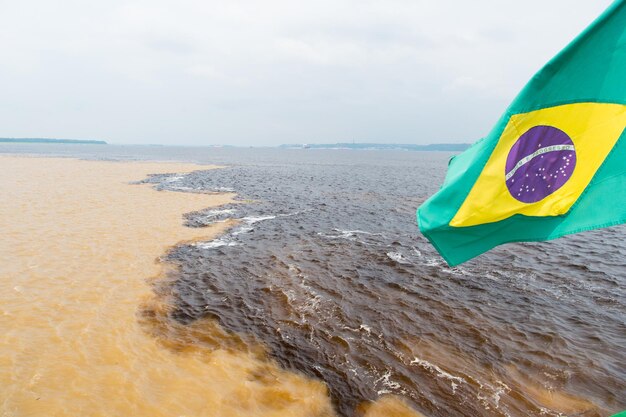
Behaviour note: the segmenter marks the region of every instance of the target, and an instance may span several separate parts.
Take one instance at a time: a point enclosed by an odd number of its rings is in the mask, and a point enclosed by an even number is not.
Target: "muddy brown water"
[[[230,403],[217,394],[224,385],[219,377],[208,383],[210,394],[233,407],[248,397],[248,415],[263,415],[263,410],[283,406],[282,416],[301,410],[306,415],[402,415],[418,411],[428,416],[605,416],[626,408],[626,324],[625,291],[626,232],[622,226],[577,235],[547,243],[508,244],[457,268],[447,267],[418,232],[414,222],[414,210],[440,184],[449,155],[440,153],[316,151],[167,149],[172,158],[232,165],[226,169],[152,176],[148,181],[158,189],[182,196],[229,192],[237,193],[233,204],[187,210],[187,229],[195,232],[218,226],[226,232],[215,238],[181,244],[161,252],[170,269],[146,287],[155,296],[152,303],[135,303],[134,327],[172,358],[193,356],[211,371],[215,363],[206,360],[217,352],[244,356],[260,366],[245,379],[259,386],[285,378],[295,378],[315,395],[317,408],[286,407],[312,397],[298,386],[286,394],[279,389],[237,396]],[[165,151],[111,148],[106,155],[90,150],[70,151],[83,156],[119,159],[164,157]],[[221,377],[231,381],[244,374],[230,375],[226,366]],[[214,408],[208,415],[228,415],[226,409]]]

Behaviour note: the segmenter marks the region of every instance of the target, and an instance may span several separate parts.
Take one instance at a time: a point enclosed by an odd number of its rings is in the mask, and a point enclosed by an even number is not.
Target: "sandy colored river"
[[[150,173],[186,172],[207,167],[165,163],[118,163],[54,159],[1,157],[0,162],[0,229],[3,235],[0,241],[0,326],[3,336],[0,341],[0,415],[5,416],[154,416],[323,415],[330,409],[324,385],[280,370],[246,352],[216,349],[209,354],[204,351],[174,351],[166,347],[141,327],[137,318],[139,305],[148,302],[153,295],[148,279],[160,275],[162,267],[156,260],[170,246],[184,240],[209,238],[220,232],[220,228],[194,229],[183,227],[182,213],[227,203],[233,196],[158,192],[145,185],[129,185],[129,181],[140,180]]]

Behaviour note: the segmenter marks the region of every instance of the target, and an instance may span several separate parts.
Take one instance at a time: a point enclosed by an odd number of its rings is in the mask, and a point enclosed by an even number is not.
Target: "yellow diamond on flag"
[[[454,227],[464,227],[496,222],[518,214],[529,216],[556,216],[566,214],[581,195],[618,140],[626,125],[626,106],[619,104],[585,102],[556,106],[511,116],[495,148],[470,192],[449,224]]]

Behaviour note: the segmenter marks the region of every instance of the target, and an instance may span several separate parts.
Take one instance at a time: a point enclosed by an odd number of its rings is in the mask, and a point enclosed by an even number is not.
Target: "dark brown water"
[[[150,180],[159,188],[183,191],[236,191],[243,203],[188,215],[188,225],[196,227],[231,218],[240,222],[219,240],[180,246],[172,250],[167,258],[177,266],[170,285],[177,306],[168,319],[189,325],[201,318],[215,318],[224,327],[250,341],[261,341],[282,366],[325,381],[339,415],[352,416],[359,403],[390,393],[403,397],[415,408],[429,416],[605,416],[626,408],[626,290],[626,228],[618,227],[568,237],[550,243],[508,244],[457,268],[448,268],[417,230],[414,213],[417,206],[440,186],[449,154],[434,153],[325,151],[148,149],[111,148],[107,151],[72,150],[89,157],[179,159],[233,164],[226,169],[175,176],[155,176]]]

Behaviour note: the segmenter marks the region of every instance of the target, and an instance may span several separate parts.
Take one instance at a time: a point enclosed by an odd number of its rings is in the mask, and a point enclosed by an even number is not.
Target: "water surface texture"
[[[224,169],[177,175],[156,175],[147,180],[158,189],[186,192],[236,192],[238,202],[186,215],[189,227],[200,227],[234,218],[238,221],[219,239],[176,246],[166,257],[175,267],[166,288],[174,306],[165,319],[177,327],[215,321],[251,344],[261,342],[271,356],[283,367],[326,382],[337,414],[351,417],[363,402],[389,394],[397,395],[426,416],[603,416],[626,408],[626,297],[626,229],[617,227],[572,236],[549,243],[507,244],[457,268],[448,268],[415,226],[415,208],[441,185],[450,154],[410,152],[119,147],[74,147],[55,147],[57,154],[80,155],[88,158],[193,160],[231,165]],[[11,152],[50,152],[50,147],[11,147]]]
[[[64,159],[13,158],[0,155],[0,229],[3,233],[0,248],[0,413],[4,417],[35,416],[91,416],[95,417],[128,416],[157,417],[190,416],[329,417],[334,415],[326,387],[321,382],[281,368],[267,357],[259,345],[241,343],[235,335],[226,332],[213,322],[181,326],[170,320],[160,327],[152,319],[172,309],[164,297],[155,297],[152,284],[164,282],[163,262],[155,262],[170,246],[182,241],[214,238],[227,224],[201,229],[183,227],[182,213],[230,202],[230,194],[207,195],[156,191],[145,185],[128,185],[130,179],[142,179],[150,172],[183,172],[200,168],[191,164],[93,162]]]

